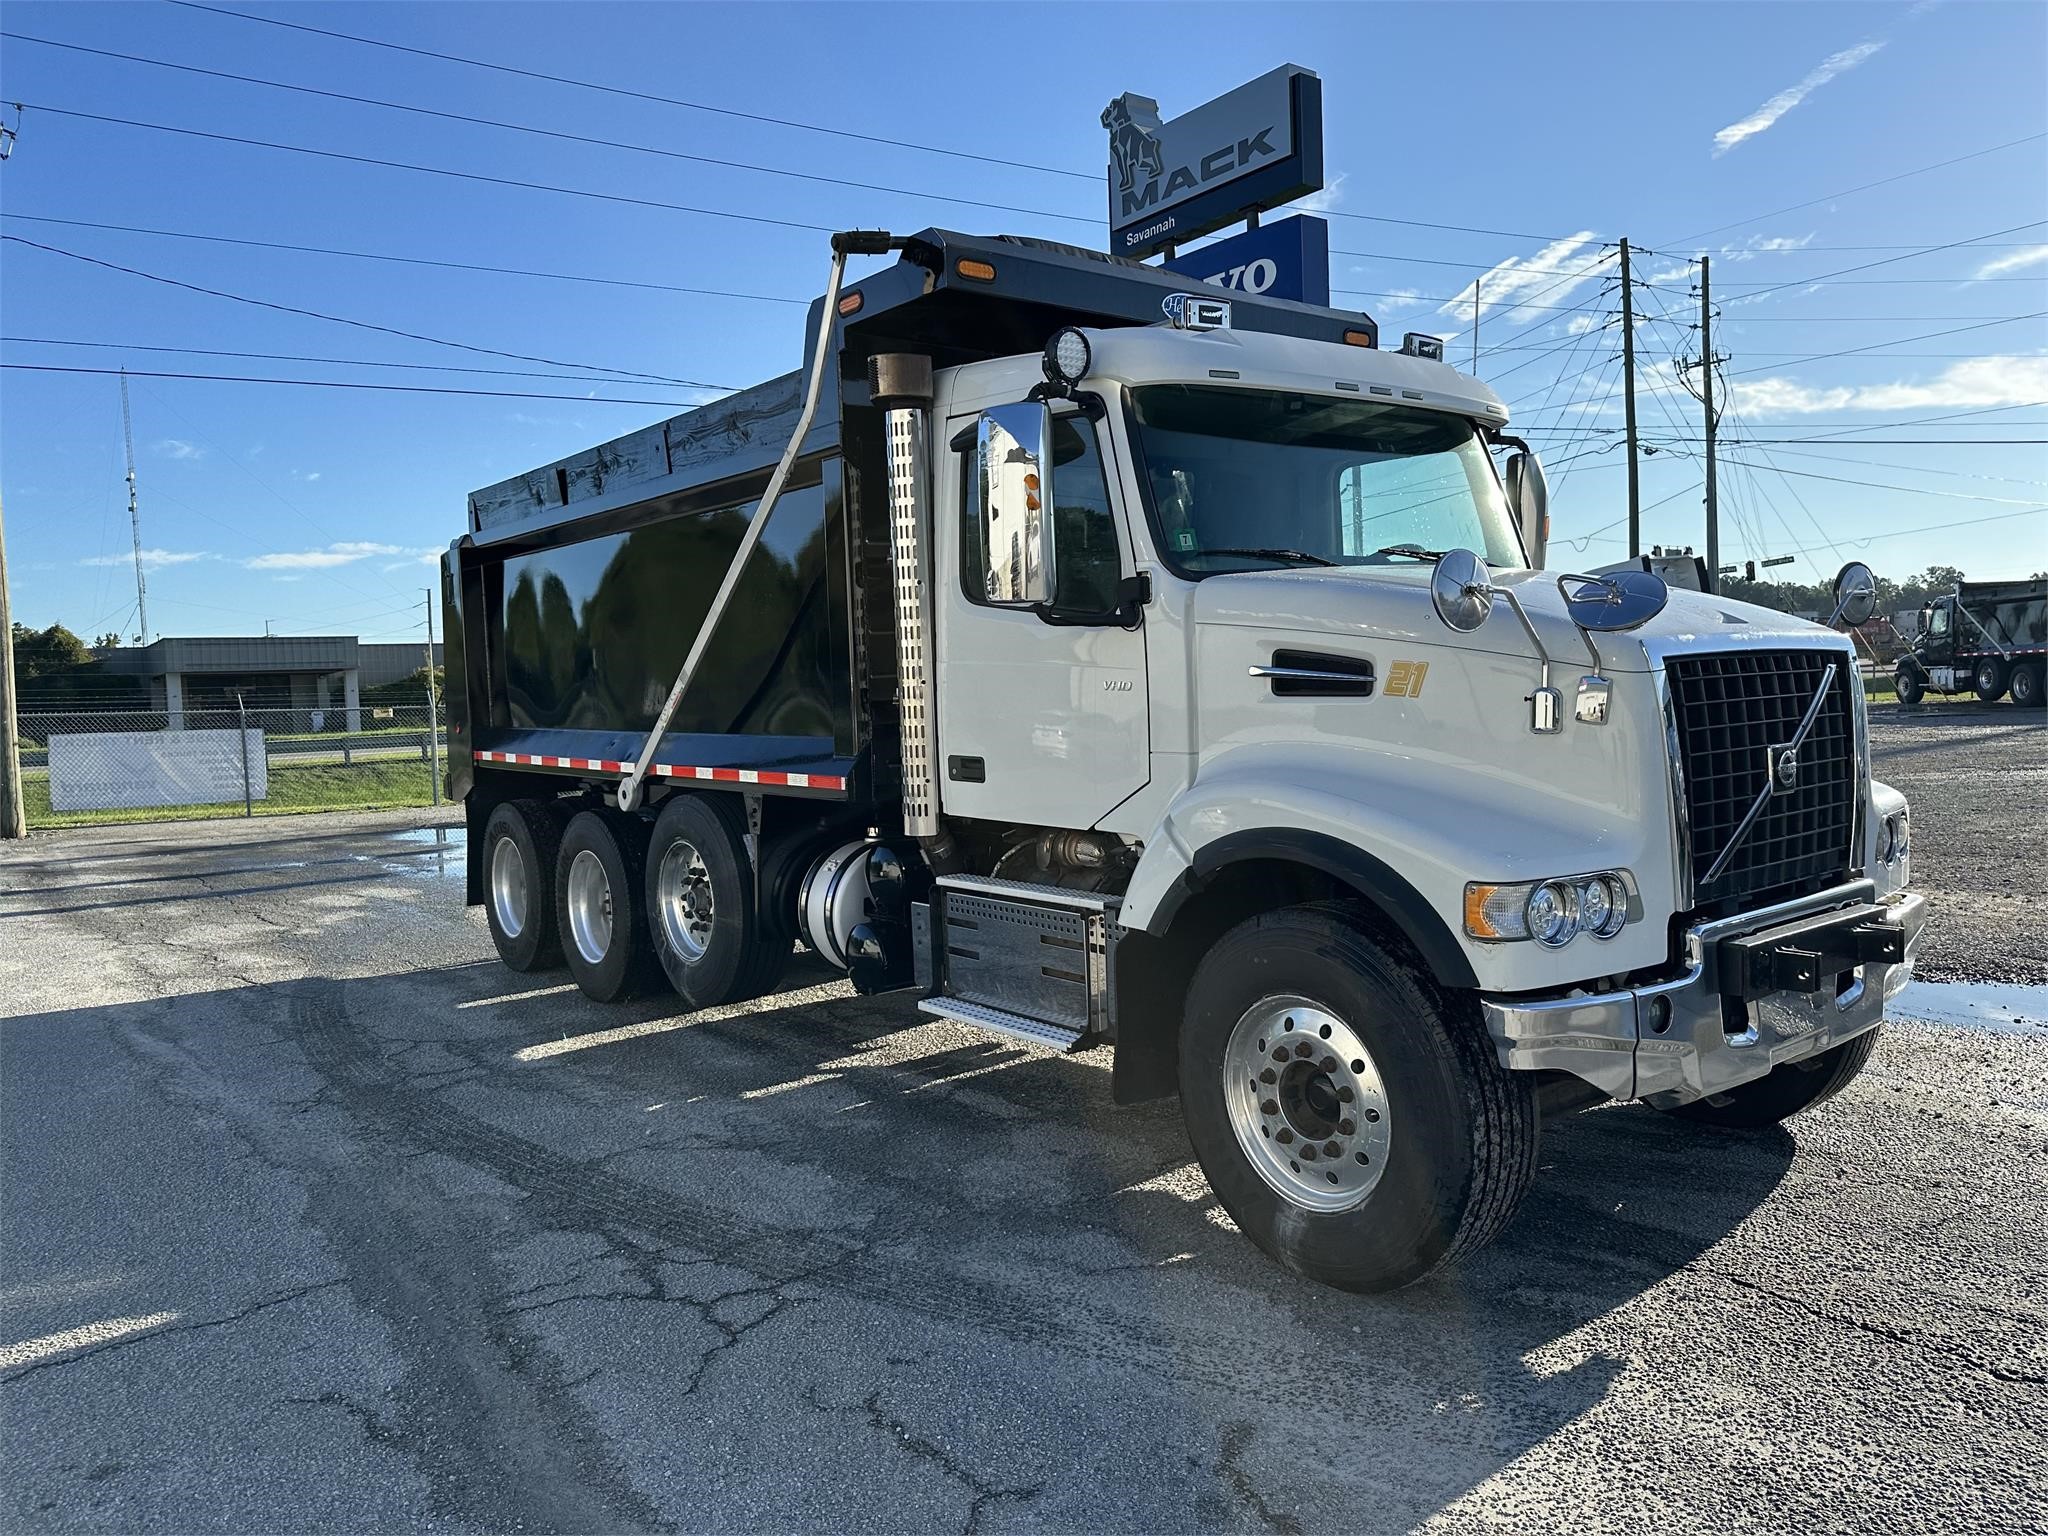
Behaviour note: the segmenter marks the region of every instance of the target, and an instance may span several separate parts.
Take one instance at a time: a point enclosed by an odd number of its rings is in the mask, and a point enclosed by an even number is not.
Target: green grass
[[[343,810],[368,810],[431,805],[433,780],[426,762],[400,760],[366,763],[346,768],[331,766],[273,766],[268,773],[269,795],[253,805],[254,814],[260,816]],[[28,824],[34,829],[104,824],[241,817],[246,813],[241,802],[127,809],[57,812],[51,809],[47,774],[30,771],[23,774],[23,793]]]

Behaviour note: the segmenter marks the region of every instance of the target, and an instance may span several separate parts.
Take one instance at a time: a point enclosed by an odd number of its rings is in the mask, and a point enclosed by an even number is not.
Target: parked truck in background
[[[1542,569],[1547,517],[1543,474],[1490,389],[1446,365],[1431,337],[1385,351],[1365,317],[1252,295],[1216,296],[1160,269],[1044,242],[933,231],[835,236],[831,282],[809,311],[808,368],[477,492],[445,563],[452,790],[467,810],[469,887],[506,965],[523,972],[561,963],[598,1000],[669,986],[693,1009],[770,991],[800,941],[866,991],[909,988],[925,1014],[1059,1051],[1108,1046],[1117,1103],[1179,1095],[1193,1147],[1220,1202],[1249,1237],[1294,1271],[1361,1291],[1409,1284],[1495,1235],[1533,1178],[1544,1114],[1612,1097],[1719,1126],[1768,1125],[1838,1092],[1868,1059],[1885,1003],[1908,979],[1925,906],[1910,890],[1906,802],[1870,776],[1863,697],[1848,639],[1829,629],[1665,584],[1649,571],[1566,577]],[[1875,599],[1869,572],[1852,566],[1839,585],[1852,623]],[[846,255],[895,253],[896,261],[844,285]]]
[[[1953,591],[1934,598],[1920,613],[1918,631],[1909,650],[1899,658],[1895,671],[1896,694],[1904,704],[1917,704],[1928,691],[1950,695],[1970,691],[1987,704],[2010,694],[2015,705],[2038,709],[2043,703],[2044,668],[2048,668],[2048,577],[2038,576],[2025,580],[1957,582]]]

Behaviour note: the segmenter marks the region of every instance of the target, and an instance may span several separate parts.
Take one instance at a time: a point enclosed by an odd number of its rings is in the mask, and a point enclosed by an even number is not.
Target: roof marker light
[[[956,272],[960,277],[983,282],[993,282],[996,277],[996,270],[992,264],[981,260],[962,258],[956,262]]]

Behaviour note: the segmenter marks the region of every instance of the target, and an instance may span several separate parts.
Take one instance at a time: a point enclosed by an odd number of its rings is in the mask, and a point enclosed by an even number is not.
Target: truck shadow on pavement
[[[348,979],[319,977],[22,1018],[7,1026],[15,1054],[84,1033],[112,1038],[171,1102],[197,1107],[295,1185],[356,1306],[381,1319],[405,1361],[401,1385],[349,1410],[428,1474],[445,1511],[545,1528],[805,1524],[793,1513],[700,1490],[680,1509],[645,1491],[677,1462],[709,1479],[763,1437],[859,1504],[878,1458],[908,1458],[925,1491],[1015,1524],[1076,1528],[1408,1529],[1599,1406],[1627,1372],[1657,1372],[1658,1341],[1630,1309],[1670,1274],[1697,1266],[1776,1189],[1794,1154],[1789,1134],[1722,1138],[1633,1106],[1598,1110],[1549,1127],[1536,1190],[1503,1240],[1450,1274],[1395,1297],[1355,1297],[1296,1280],[1237,1235],[1195,1168],[1174,1102],[1120,1110],[1109,1102],[1105,1051],[1066,1060],[948,1031],[898,998],[857,999],[814,970],[750,1008],[678,1016],[672,1000],[600,1009],[555,975],[514,976],[486,963]],[[835,1509],[845,1526],[953,1521],[943,1502]],[[266,1389],[282,1404],[319,1393],[304,1354],[278,1358]]]

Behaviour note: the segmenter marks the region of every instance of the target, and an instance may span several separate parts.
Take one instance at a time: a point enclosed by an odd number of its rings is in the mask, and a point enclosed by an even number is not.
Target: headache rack
[[[1861,684],[1839,651],[1798,648],[1670,657],[1666,663],[1685,819],[1681,835],[1696,909],[1836,882],[1853,866],[1858,770],[1851,688]],[[1789,786],[1782,781],[1724,867],[1707,879],[1771,778],[1773,751],[1792,741],[1831,664],[1836,672],[1797,757],[1796,776]]]

